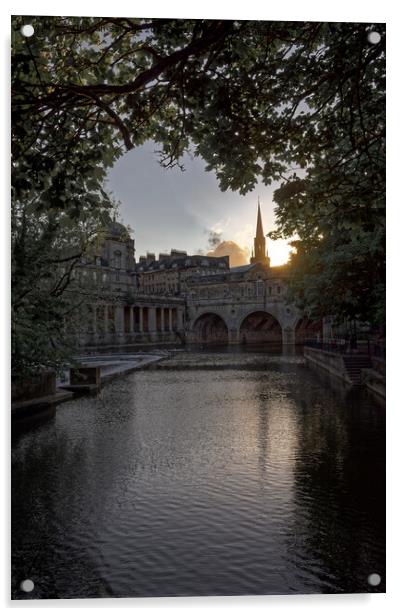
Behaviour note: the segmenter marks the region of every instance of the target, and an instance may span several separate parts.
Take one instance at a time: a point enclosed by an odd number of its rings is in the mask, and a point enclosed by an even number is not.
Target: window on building
[[[280,294],[281,292],[281,288],[278,284],[277,289],[277,293]]]
[[[120,269],[121,269],[122,257],[121,252],[119,251],[115,251],[114,254],[114,258],[115,268]]]

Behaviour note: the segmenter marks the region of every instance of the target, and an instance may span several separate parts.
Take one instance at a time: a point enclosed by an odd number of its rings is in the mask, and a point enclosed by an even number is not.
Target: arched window
[[[114,258],[115,268],[120,269],[121,269],[121,252],[119,251],[115,251],[114,254]]]

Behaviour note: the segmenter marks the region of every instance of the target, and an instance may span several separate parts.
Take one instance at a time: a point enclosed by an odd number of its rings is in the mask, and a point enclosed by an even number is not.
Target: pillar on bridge
[[[172,332],[173,330],[173,318],[172,313],[173,309],[171,308],[169,308],[168,311],[168,321],[169,325],[168,328],[169,332]]]
[[[134,331],[134,308],[135,307],[131,306],[129,308],[129,331],[131,335]]]
[[[295,344],[295,328],[293,327],[287,326],[282,329],[282,342],[283,346],[294,346]]]
[[[229,328],[228,331],[228,343],[231,344],[238,344],[239,342],[239,330],[236,328]]]

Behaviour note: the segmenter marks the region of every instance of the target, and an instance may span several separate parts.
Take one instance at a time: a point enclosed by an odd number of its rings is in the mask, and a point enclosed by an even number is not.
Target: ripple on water
[[[198,369],[196,355],[191,360],[194,369],[146,370],[108,384],[97,398],[84,398],[63,404],[50,422],[20,437],[13,450],[13,597],[24,598],[18,588],[21,579],[29,577],[35,581],[34,597],[145,596],[383,591],[385,587],[367,588],[367,574],[377,570],[384,580],[384,415],[366,395],[333,391],[295,358],[290,361],[227,353],[213,361],[236,364],[235,368]]]

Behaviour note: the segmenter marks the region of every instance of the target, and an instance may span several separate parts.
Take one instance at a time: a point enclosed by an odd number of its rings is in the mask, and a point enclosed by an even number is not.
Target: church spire
[[[256,234],[256,238],[263,238],[264,236],[263,228],[262,223],[260,207],[260,200],[258,196],[258,210],[257,219]]]
[[[259,263],[268,267],[270,266],[270,261],[266,251],[266,241],[263,229],[259,196],[258,199],[258,209],[257,216],[256,235],[254,239],[254,253],[251,258],[250,263]]]

